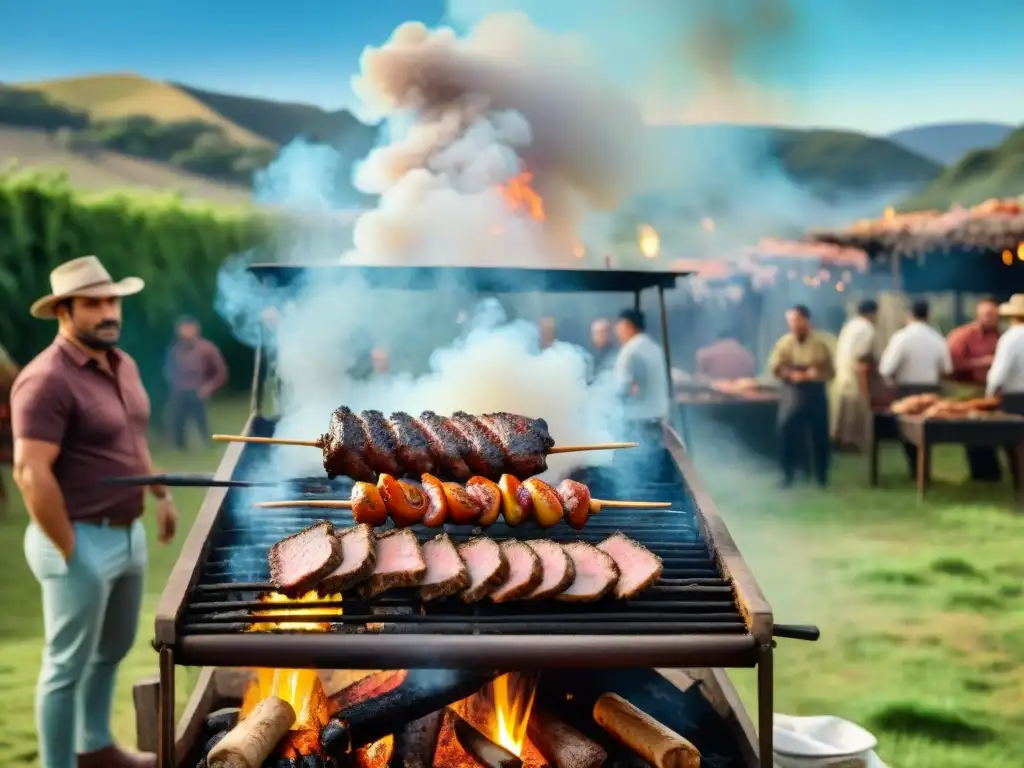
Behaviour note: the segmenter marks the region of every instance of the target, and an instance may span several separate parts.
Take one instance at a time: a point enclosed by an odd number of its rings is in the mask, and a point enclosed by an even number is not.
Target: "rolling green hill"
[[[973,205],[990,198],[1006,198],[1024,194],[1024,126],[1014,131],[996,148],[971,151],[956,164],[948,168],[921,193],[908,199],[898,207],[902,210],[944,209],[954,204]]]

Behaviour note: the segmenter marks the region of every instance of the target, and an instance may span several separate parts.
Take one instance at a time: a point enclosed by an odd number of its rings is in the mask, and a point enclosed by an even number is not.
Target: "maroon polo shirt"
[[[117,524],[128,523],[142,515],[144,502],[144,488],[103,485],[102,480],[110,477],[143,474],[148,471],[141,449],[147,430],[150,412],[150,402],[133,359],[121,350],[113,350],[108,353],[113,375],[102,370],[95,361],[63,336],[58,335],[56,340],[22,370],[15,381],[11,395],[12,428],[15,439],[24,438],[59,444],[61,449],[52,469],[64,497],[71,520],[100,522],[105,519]]]

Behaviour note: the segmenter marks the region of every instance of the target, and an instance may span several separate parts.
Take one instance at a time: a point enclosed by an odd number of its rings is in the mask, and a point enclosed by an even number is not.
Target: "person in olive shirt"
[[[769,365],[770,372],[783,382],[779,410],[780,456],[783,473],[783,486],[791,486],[809,442],[815,477],[821,486],[827,486],[830,460],[830,445],[826,383],[834,377],[834,366],[832,356],[828,346],[812,327],[810,311],[806,306],[798,305],[787,311],[786,318],[790,331],[778,340],[771,354]]]

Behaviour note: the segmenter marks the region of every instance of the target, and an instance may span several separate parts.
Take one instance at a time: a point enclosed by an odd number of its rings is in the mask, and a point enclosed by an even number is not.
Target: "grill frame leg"
[[[160,680],[158,717],[159,717],[157,763],[158,768],[176,768],[175,742],[176,738],[175,729],[175,671],[173,650],[165,646],[159,649],[159,662]]]
[[[773,726],[774,703],[773,670],[773,644],[761,645],[758,650],[757,673],[757,681],[759,760],[761,768],[770,768],[774,765],[773,750]]]

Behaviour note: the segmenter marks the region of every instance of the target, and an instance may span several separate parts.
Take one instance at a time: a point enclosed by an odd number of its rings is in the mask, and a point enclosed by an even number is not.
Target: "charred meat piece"
[[[435,463],[435,470],[440,474],[446,474],[457,480],[466,480],[473,474],[464,458],[471,450],[470,444],[461,433],[453,428],[446,419],[431,411],[424,411],[419,417],[418,422],[430,445],[430,451]]]
[[[541,563],[542,579],[532,592],[527,593],[524,598],[530,600],[540,599],[555,596],[563,591],[572,584],[576,574],[574,562],[562,546],[550,540],[542,539],[525,541],[525,543],[539,556]]]
[[[533,419],[517,414],[505,412],[497,412],[486,415],[492,419],[497,420],[505,424],[517,434],[521,436],[536,435],[530,440],[535,440],[539,443],[541,452],[545,453],[556,444],[550,434],[547,422],[543,419]]]
[[[447,534],[442,533],[424,544],[422,548],[422,555],[426,565],[426,571],[420,583],[420,598],[425,602],[458,593],[470,585],[470,577],[467,567],[460,557],[455,545]]]
[[[504,472],[505,454],[498,440],[484,424],[478,421],[475,416],[458,410],[450,419],[452,426],[460,432],[471,445],[471,450],[463,456],[470,468],[477,474],[496,481]]]
[[[359,587],[361,596],[368,598],[375,596],[391,588],[416,586],[426,572],[426,567],[417,538],[410,529],[392,529],[376,537],[376,563],[369,580]]]
[[[593,602],[603,597],[614,588],[619,576],[618,570],[613,559],[608,554],[594,546],[581,541],[577,541],[561,545],[572,560],[575,568],[575,577],[571,585],[559,594],[555,595],[555,599],[570,602]]]
[[[374,481],[374,473],[364,459],[366,448],[366,438],[362,422],[356,414],[346,407],[342,406],[333,412],[328,432],[320,437],[323,453],[323,464],[329,478],[345,476],[358,481]]]
[[[543,576],[540,558],[532,548],[522,541],[507,540],[498,545],[508,564],[508,574],[505,579],[490,595],[493,602],[503,602],[517,599],[533,591],[541,582]]]
[[[393,475],[399,474],[400,469],[396,453],[397,449],[397,443],[389,421],[383,413],[377,410],[367,410],[361,412],[360,417],[363,425],[365,437],[365,461],[371,469],[379,473],[387,473]]]
[[[495,413],[482,416],[478,420],[489,427],[490,431],[496,436],[505,454],[506,471],[524,479],[542,473],[547,470],[546,447],[543,434],[534,429],[523,429],[523,423],[528,420],[506,413]]]
[[[611,557],[620,573],[615,586],[615,596],[621,599],[631,599],[637,596],[640,592],[653,584],[660,578],[663,568],[661,559],[642,545],[620,532],[617,532],[597,545],[597,548]]]
[[[470,584],[461,594],[462,599],[468,603],[477,602],[492,592],[507,577],[509,566],[498,544],[490,538],[474,538],[458,546],[458,553],[467,566],[470,578]]]
[[[361,524],[341,531],[336,534],[340,543],[342,555],[340,564],[321,580],[318,590],[321,594],[334,594],[346,591],[369,578],[373,572],[376,563],[375,546],[372,526],[365,524]]]
[[[274,544],[270,549],[268,558],[270,567],[271,580],[277,590],[289,596],[300,596],[316,586],[323,577],[335,569],[341,561],[342,547],[334,533],[334,527],[330,522],[321,521]]]
[[[434,462],[430,452],[430,444],[416,420],[406,412],[396,412],[391,415],[390,424],[397,442],[396,453],[400,467],[400,475],[415,478],[425,473],[432,473],[434,469]]]

